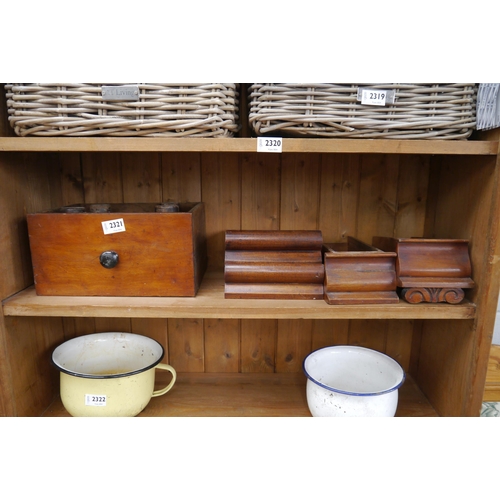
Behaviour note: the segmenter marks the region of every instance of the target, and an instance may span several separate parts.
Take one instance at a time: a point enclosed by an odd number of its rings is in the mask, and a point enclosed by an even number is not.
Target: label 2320
[[[257,152],[271,152],[282,153],[282,138],[278,137],[259,137],[257,141]]]

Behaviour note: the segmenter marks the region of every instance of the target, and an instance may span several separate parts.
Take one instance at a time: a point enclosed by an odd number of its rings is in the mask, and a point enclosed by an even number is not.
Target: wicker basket
[[[163,136],[230,137],[238,128],[238,84],[106,84],[63,83],[41,84],[5,84],[9,119],[16,133],[21,136],[33,135],[42,136]],[[122,89],[121,95],[129,92],[132,86],[136,95],[135,101],[116,100],[117,89]],[[107,91],[113,98],[102,96]]]
[[[255,84],[249,86],[249,123],[257,135],[307,136],[359,138],[428,139],[464,139],[470,136],[475,126],[476,98],[477,88],[475,84],[318,84]],[[358,102],[358,89],[378,89],[388,91],[394,96],[394,103],[381,106]]]

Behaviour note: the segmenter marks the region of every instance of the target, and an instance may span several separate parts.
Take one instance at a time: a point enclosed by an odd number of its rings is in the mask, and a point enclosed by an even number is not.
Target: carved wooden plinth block
[[[256,299],[323,299],[324,266],[322,260],[322,233],[318,231],[225,231],[225,260],[224,264],[225,298]]]
[[[323,246],[324,252],[325,275],[324,298],[328,304],[380,304],[397,303],[399,299],[396,291],[397,287],[396,282],[395,262],[396,254],[392,252],[386,252],[362,242],[349,236],[346,243],[328,243]]]
[[[382,249],[396,252],[397,256],[396,261],[397,284],[400,289],[400,296],[409,303],[416,303],[427,302],[432,303],[445,302],[451,304],[459,304],[464,298],[465,294],[464,289],[473,288],[474,283],[471,277],[471,266],[468,248],[468,240],[450,239],[399,238],[373,237],[373,244]]]

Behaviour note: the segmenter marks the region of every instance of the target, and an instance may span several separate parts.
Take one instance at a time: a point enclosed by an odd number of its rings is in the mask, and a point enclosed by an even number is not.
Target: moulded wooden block
[[[225,231],[225,262],[224,266],[225,288],[225,298],[305,299],[321,299],[323,295],[324,269],[321,250],[322,246],[322,235],[320,231],[261,231]]]
[[[189,203],[179,204],[179,212],[155,212],[156,204],[134,204],[109,204],[108,210],[92,212],[95,206],[67,207],[48,212],[27,215],[28,228],[36,291],[38,295],[128,296],[196,296],[207,265],[204,203]],[[125,231],[106,234],[101,223],[122,219]],[[115,262],[103,260],[105,252],[114,252]]]
[[[378,304],[397,303],[399,299],[396,291],[395,252],[386,252],[362,242],[352,237],[348,237],[347,242],[341,243],[329,243],[324,245],[325,282],[324,287],[324,300],[329,304]]]
[[[401,288],[401,296],[410,303],[431,302],[446,302],[452,304],[460,303],[464,297],[464,289],[475,287],[471,275],[471,265],[468,247],[468,240],[460,239],[393,238],[389,237],[373,237],[373,244],[388,251],[393,251],[397,253],[396,264],[397,285]]]

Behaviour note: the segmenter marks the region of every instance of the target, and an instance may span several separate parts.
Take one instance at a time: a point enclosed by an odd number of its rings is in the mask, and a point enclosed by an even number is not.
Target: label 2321
[[[123,218],[119,218],[121,219],[117,219],[105,221],[101,222],[104,234],[110,234],[120,232],[124,232],[125,230],[125,226]]]

